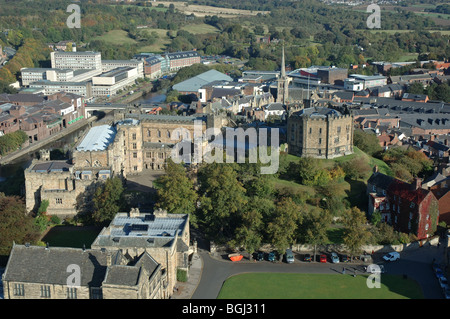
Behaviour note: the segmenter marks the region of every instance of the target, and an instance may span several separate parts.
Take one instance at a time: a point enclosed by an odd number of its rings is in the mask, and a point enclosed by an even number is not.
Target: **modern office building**
[[[101,70],[102,68],[101,52],[68,52],[58,51],[56,52],[51,52],[51,67],[58,69],[70,69],[74,70],[87,69],[96,69]]]

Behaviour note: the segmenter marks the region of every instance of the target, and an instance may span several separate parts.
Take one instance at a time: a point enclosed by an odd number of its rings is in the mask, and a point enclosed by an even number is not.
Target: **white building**
[[[67,52],[59,51],[57,52],[51,52],[51,67],[58,69],[70,69],[74,70],[87,69],[95,69],[102,70],[101,52]]]

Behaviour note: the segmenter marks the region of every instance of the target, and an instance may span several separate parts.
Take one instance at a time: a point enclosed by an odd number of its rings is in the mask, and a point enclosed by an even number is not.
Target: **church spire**
[[[285,64],[285,58],[284,47],[284,43],[282,47],[282,51],[281,68],[281,76],[282,78],[286,77]]]

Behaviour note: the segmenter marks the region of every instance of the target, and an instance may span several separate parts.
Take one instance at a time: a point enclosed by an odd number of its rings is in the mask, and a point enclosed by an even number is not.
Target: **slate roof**
[[[47,162],[35,164],[30,170],[36,172],[40,173],[44,173],[62,171],[69,171],[69,170],[73,165],[66,163],[68,162],[62,161],[47,161]]]
[[[85,250],[76,248],[56,247],[49,247],[49,249],[39,246],[33,246],[27,247],[23,245],[14,245],[10,255],[4,276],[4,280],[11,281],[29,283],[36,283],[66,285],[68,276],[67,267],[72,264],[80,266],[81,280],[81,286],[100,287],[105,275],[107,267],[107,253],[100,250]],[[114,251],[112,261],[118,253]]]
[[[375,172],[377,173],[372,174],[367,183],[375,186],[380,189],[387,190],[391,184],[395,179],[392,177],[379,172]]]
[[[306,108],[300,111],[293,113],[293,115],[298,116],[307,116],[312,118],[317,117],[321,117],[325,118],[329,116],[341,116],[341,113],[336,110],[330,108],[322,107],[309,107],[311,108]]]

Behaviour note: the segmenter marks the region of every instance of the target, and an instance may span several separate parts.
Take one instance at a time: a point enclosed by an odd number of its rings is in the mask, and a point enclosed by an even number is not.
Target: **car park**
[[[331,252],[331,259],[332,263],[339,263],[339,258],[337,254],[338,253],[333,252],[332,254]]]
[[[320,263],[326,263],[327,262],[327,258],[325,254],[321,254],[320,257]]]
[[[303,260],[303,261],[307,262],[311,262],[312,260],[311,254],[305,254]]]
[[[345,263],[350,262],[350,257],[347,255],[341,255],[341,262]]]
[[[386,255],[382,258],[386,261],[395,261],[399,259],[400,259],[400,254],[397,252],[391,252]]]

